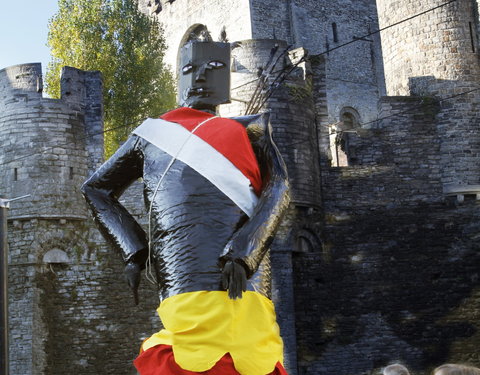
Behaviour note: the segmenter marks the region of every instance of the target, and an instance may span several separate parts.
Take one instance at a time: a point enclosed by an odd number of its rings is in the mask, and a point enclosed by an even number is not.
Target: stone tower
[[[354,109],[357,122],[365,122],[373,120],[376,115],[376,103],[379,97],[384,94],[383,67],[378,34],[361,38],[378,28],[375,2],[370,0],[350,1],[287,0],[283,1],[267,0],[221,0],[210,2],[200,0],[188,1],[140,0],[140,6],[143,11],[158,18],[163,27],[168,48],[165,61],[175,69],[178,49],[182,41],[192,30],[201,25],[206,26],[216,41],[224,27],[230,42],[252,39],[279,39],[296,48],[303,47],[312,55],[323,54],[326,58],[326,92],[328,104],[328,120],[332,123],[340,121],[345,110]],[[336,48],[357,39],[358,41],[343,48]]]
[[[101,74],[64,67],[61,79],[61,100],[42,97],[41,64],[25,64],[0,69],[0,195],[9,198],[30,194],[28,198],[12,203],[8,215],[9,271],[10,375],[67,373],[72,371],[81,374],[116,373],[129,372],[140,342],[155,329],[153,312],[157,304],[155,291],[144,284],[142,303],[149,306],[137,312],[113,307],[119,302],[126,307],[134,303],[121,273],[122,263],[119,257],[111,251],[94,227],[79,188],[90,173],[99,166],[103,158],[103,119]],[[137,192],[130,197],[136,207],[142,207],[141,193]]]
[[[381,35],[387,93],[390,96],[410,96],[435,98],[440,101],[440,112],[437,117],[437,128],[438,136],[441,141],[440,149],[443,164],[442,179],[445,192],[479,190],[480,178],[480,170],[477,166],[478,162],[480,135],[478,131],[479,120],[480,78],[479,48],[477,29],[477,2],[464,0],[451,2],[432,0],[419,2],[413,1],[403,1],[377,0],[380,27],[384,27],[402,20],[408,15],[415,15],[431,9],[428,13],[419,16],[383,31]]]
[[[16,214],[23,217],[28,215],[57,217],[84,217],[82,197],[78,193],[78,187],[87,174],[87,168],[98,166],[102,156],[100,147],[88,159],[85,144],[86,136],[84,124],[92,125],[88,132],[99,132],[102,124],[101,93],[101,79],[99,73],[85,73],[72,68],[64,68],[62,79],[62,101],[42,97],[42,77],[40,64],[26,64],[7,68],[0,71],[0,89],[2,93],[0,104],[0,132],[2,151],[0,157],[3,180],[2,193],[8,196],[31,194],[31,198],[17,205]],[[51,196],[59,203],[52,207]],[[86,100],[87,91],[91,102],[90,106]],[[103,138],[101,132],[96,137],[100,137],[100,145]]]
[[[11,374],[40,373],[46,365],[45,347],[48,329],[42,316],[48,312],[42,310],[42,293],[36,275],[42,265],[67,264],[75,257],[71,250],[77,246],[79,252],[86,242],[81,239],[85,232],[84,221],[88,218],[85,206],[78,188],[87,175],[87,169],[97,165],[103,155],[101,145],[91,157],[87,157],[85,125],[91,125],[91,132],[102,123],[101,78],[98,72],[88,73],[65,67],[63,74],[63,100],[42,98],[41,64],[27,64],[9,67],[0,71],[0,142],[2,149],[0,156],[0,172],[3,177],[0,183],[1,194],[9,198],[30,194],[29,198],[13,203],[9,218],[10,245],[9,260],[11,342],[15,342],[15,350],[11,350]]]

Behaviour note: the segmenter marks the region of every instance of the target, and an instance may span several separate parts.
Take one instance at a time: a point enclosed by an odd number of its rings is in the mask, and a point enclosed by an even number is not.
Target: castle
[[[370,374],[395,361],[401,361],[416,373],[427,374],[433,367],[446,362],[465,362],[479,366],[480,324],[477,317],[480,310],[480,219],[478,201],[480,197],[479,67],[479,34],[478,1],[349,0],[331,2],[315,0],[215,0],[208,3],[198,0],[141,0],[140,9],[161,21],[169,48],[165,59],[174,68],[179,47],[191,34],[207,28],[214,38],[225,28],[228,39],[238,45],[232,51],[232,103],[220,107],[222,116],[242,115],[256,87],[259,69],[265,68],[272,47],[279,45],[277,56],[290,45],[290,51],[279,58],[277,67],[294,69],[262,108],[271,112],[274,138],[287,164],[294,200],[271,249],[273,296],[285,346],[285,364],[290,374],[337,375]],[[9,214],[10,374],[128,374],[141,339],[158,329],[155,289],[143,281],[139,306],[135,308],[123,278],[121,261],[108,248],[92,224],[78,189],[85,177],[101,163],[103,134],[100,74],[66,67],[62,74],[62,99],[43,98],[40,64],[27,64],[0,69],[0,141],[1,196],[9,198],[30,193],[31,198],[12,203]],[[124,201],[144,221],[139,184],[126,193]]]

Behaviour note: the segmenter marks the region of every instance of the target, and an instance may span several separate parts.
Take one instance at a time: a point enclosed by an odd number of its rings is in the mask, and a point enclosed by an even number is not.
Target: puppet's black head
[[[206,41],[192,41],[184,45],[180,51],[179,78],[179,86],[178,93],[180,105],[197,109],[215,110],[216,106],[230,102],[230,44],[228,43]]]

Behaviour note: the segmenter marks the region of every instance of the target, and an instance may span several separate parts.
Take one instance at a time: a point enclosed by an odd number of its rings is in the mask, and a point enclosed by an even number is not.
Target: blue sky
[[[48,21],[57,12],[57,0],[24,0],[20,1],[0,0],[0,69],[13,65],[27,63],[38,62],[42,62],[42,69],[45,73],[46,66],[50,60],[49,50],[46,45],[48,32]]]

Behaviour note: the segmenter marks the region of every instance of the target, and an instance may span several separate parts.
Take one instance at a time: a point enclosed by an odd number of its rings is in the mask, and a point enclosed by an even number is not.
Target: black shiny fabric
[[[143,265],[148,257],[148,236],[132,216],[118,201],[121,194],[136,179],[143,177],[146,209],[151,211],[151,258],[160,286],[160,298],[166,298],[180,293],[203,290],[222,290],[222,269],[230,259],[245,267],[248,279],[247,288],[269,296],[270,274],[269,264],[265,256],[283,214],[289,203],[289,190],[285,165],[271,138],[271,128],[268,122],[268,114],[235,118],[246,127],[262,173],[263,187],[259,202],[250,218],[224,194],[205,178],[183,162],[176,160],[169,169],[157,191],[157,185],[172,157],[140,137],[131,136],[118,151],[84,183],[82,190],[100,229],[106,238],[122,255],[125,262],[133,262]]]

